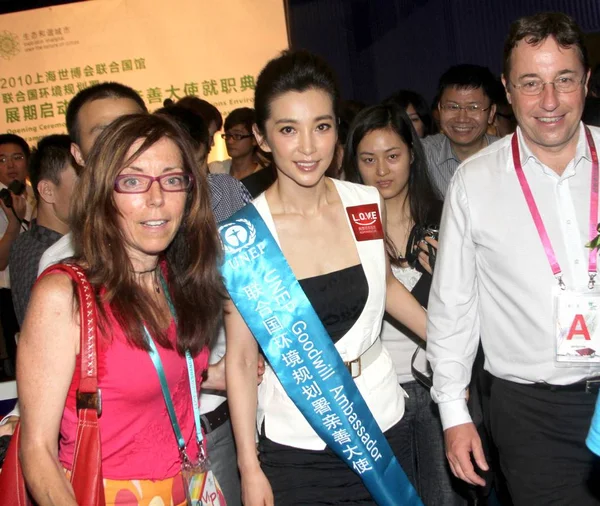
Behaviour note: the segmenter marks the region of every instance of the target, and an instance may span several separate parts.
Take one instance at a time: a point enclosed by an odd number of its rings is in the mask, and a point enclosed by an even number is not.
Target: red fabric
[[[73,467],[70,479],[78,506],[105,506],[105,498],[103,480],[101,446],[98,428],[98,416],[96,410],[82,409],[79,413],[76,441],[76,446]]]
[[[19,460],[18,453],[20,434],[20,425],[18,423],[9,445],[0,475],[0,491],[2,491],[2,502],[3,506],[31,506],[31,501],[26,491],[26,487],[22,471]]]
[[[175,436],[170,422],[156,371],[147,352],[130,346],[124,334],[107,306],[104,306],[112,333],[109,339],[99,334],[99,386],[102,397],[102,414],[99,420],[102,454],[103,477],[118,480],[140,479],[159,480],[172,477],[180,471],[180,459]],[[197,449],[190,390],[185,359],[175,351],[158,347],[177,416],[190,456],[195,456]],[[79,355],[67,399],[60,430],[59,460],[66,469],[72,469],[74,448],[77,426],[77,416],[75,406],[75,394],[79,380]],[[198,390],[201,382],[201,374],[208,365],[208,349],[204,348],[194,360]],[[176,338],[176,329],[173,321],[168,330],[169,340],[174,343]]]

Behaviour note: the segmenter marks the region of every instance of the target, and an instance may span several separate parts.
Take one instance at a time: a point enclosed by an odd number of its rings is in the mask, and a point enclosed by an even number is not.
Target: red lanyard
[[[553,273],[557,279],[561,289],[565,290],[565,285],[562,279],[562,272],[542,219],[521,164],[517,132],[512,137],[512,152],[515,169],[522,190],[540,238]],[[599,168],[598,157],[594,141],[588,128],[584,126],[586,136],[590,150],[592,159],[590,207],[589,234],[590,242],[594,240],[597,230],[599,190]],[[597,271],[597,252],[596,248],[590,249],[588,262],[589,288],[593,290]]]

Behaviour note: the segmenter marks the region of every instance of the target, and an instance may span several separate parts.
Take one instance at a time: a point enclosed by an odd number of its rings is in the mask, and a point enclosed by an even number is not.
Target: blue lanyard
[[[182,435],[177,419],[160,356],[153,340],[145,325],[143,327],[148,344],[150,348],[149,355],[154,365],[158,375],[163,395],[169,416],[177,441],[180,452],[187,457],[185,454],[185,441]],[[199,451],[202,455],[202,435],[196,378],[193,361],[188,349],[185,353],[193,408],[197,440]],[[177,325],[176,314],[172,303],[166,282],[159,270],[160,278],[163,290],[171,313]]]

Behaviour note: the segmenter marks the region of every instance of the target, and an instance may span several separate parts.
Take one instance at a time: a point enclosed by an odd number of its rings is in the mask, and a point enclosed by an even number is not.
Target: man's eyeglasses
[[[477,104],[470,104],[466,106],[462,106],[456,103],[447,103],[440,105],[441,109],[448,114],[458,115],[462,109],[470,116],[477,116],[481,113],[490,109],[491,105],[485,108],[481,105]]]
[[[23,161],[25,158],[24,154],[19,153],[8,156],[0,156],[0,164],[6,164],[10,158],[14,162]]]
[[[232,139],[236,141],[237,141],[248,138],[253,137],[253,134],[239,134],[223,133],[225,134],[221,134],[221,137],[226,140],[230,140]]]
[[[515,84],[511,82],[511,84],[514,88],[519,90],[524,95],[533,96],[541,94],[544,90],[547,84],[552,84],[556,92],[563,93],[570,93],[575,92],[584,81],[585,77],[579,80],[569,76],[560,76],[552,81],[543,81],[540,79],[530,79],[520,84]]]
[[[137,194],[147,192],[151,187],[154,181],[158,181],[162,190],[166,192],[176,192],[189,191],[192,187],[194,183],[194,179],[191,174],[181,173],[170,173],[155,177],[138,174],[127,174],[117,176],[114,186],[114,190],[119,193],[124,193]]]

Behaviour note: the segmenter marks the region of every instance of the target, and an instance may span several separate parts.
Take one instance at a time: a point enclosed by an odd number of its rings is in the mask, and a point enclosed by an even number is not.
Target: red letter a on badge
[[[571,340],[575,335],[583,335],[586,340],[591,340],[587,326],[584,318],[582,314],[577,314],[574,318],[567,337],[567,340]]]

